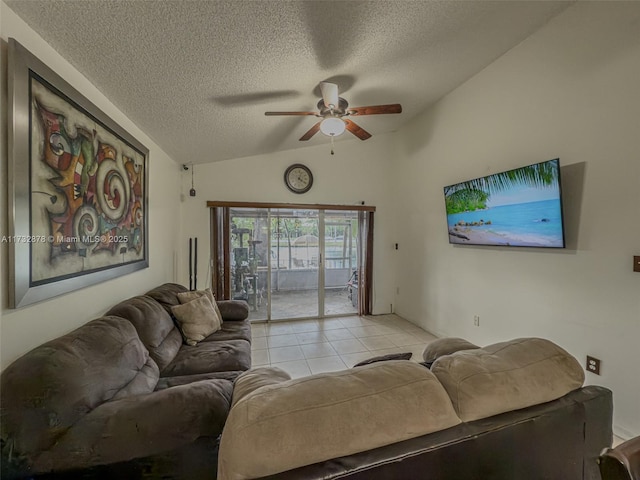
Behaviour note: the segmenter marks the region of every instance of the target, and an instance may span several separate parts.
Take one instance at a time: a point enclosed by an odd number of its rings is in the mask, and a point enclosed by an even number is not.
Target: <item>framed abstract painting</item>
[[[9,187],[9,235],[1,240],[9,245],[10,308],[17,308],[98,283],[148,267],[148,151],[145,147],[15,40],[10,38],[9,43]]]

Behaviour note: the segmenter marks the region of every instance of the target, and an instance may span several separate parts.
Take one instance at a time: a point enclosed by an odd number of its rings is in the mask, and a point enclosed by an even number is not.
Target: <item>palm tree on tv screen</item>
[[[549,161],[475,179],[450,186],[444,188],[446,203],[447,214],[453,214],[468,211],[473,211],[486,208],[486,203],[492,193],[502,192],[515,186],[522,185],[534,187],[547,187],[558,181],[558,162]]]

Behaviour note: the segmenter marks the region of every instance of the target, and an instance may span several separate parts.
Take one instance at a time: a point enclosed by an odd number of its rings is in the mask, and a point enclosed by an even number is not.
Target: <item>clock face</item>
[[[313,183],[313,177],[309,168],[301,164],[294,164],[287,168],[284,176],[285,184],[292,192],[300,194],[309,191]]]

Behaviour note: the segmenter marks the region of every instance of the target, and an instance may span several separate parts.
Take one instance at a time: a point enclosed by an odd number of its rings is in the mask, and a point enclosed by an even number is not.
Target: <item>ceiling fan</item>
[[[333,137],[340,135],[346,130],[362,140],[370,138],[371,134],[359,126],[349,118],[355,116],[381,114],[397,114],[402,112],[401,104],[394,104],[360,107],[350,107],[346,100],[338,96],[338,85],[327,82],[320,82],[322,97],[317,105],[318,111],[280,112],[265,112],[266,116],[287,115],[308,115],[323,118],[315,124],[301,137],[299,141],[306,141],[310,139],[319,131],[328,136]]]

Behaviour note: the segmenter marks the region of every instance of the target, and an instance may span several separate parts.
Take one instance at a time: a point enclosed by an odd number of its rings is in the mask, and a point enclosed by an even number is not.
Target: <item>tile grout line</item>
[[[357,363],[359,357],[390,353],[394,351],[410,351],[414,354],[417,362],[420,355],[418,351],[436,337],[423,329],[396,316],[390,316],[391,322],[385,325],[385,321],[381,319],[374,321],[370,318],[350,317],[343,319],[356,318],[352,321],[340,322],[342,327],[324,329],[321,324],[322,320],[317,321],[301,320],[299,324],[294,321],[263,327],[264,334],[254,338],[265,338],[266,348],[252,349],[253,351],[267,350],[268,363],[254,366],[270,366],[282,363],[297,362],[305,367],[306,372],[313,373],[309,359],[314,363],[333,359],[350,369],[352,363]],[[286,348],[297,347],[304,358],[279,362],[272,362],[272,349]],[[326,344],[327,342],[336,352],[330,355],[306,358],[304,346]],[[355,352],[338,352],[334,343],[346,340],[355,340],[366,350]],[[415,338],[415,334],[422,334],[427,338],[417,339],[417,343],[411,343],[407,345],[396,345],[389,337],[395,336],[400,343],[402,337]],[[375,338],[388,340],[393,345],[380,348],[369,347],[363,339],[372,339],[368,345],[375,345]],[[336,330],[345,330],[351,337],[330,339],[324,335]],[[289,339],[284,339],[285,344],[280,346],[272,346],[269,340],[273,337],[281,337],[289,334]],[[374,330],[370,327],[387,329],[386,333]],[[313,341],[314,334],[321,337],[317,341]],[[269,332],[274,328],[267,328],[276,326],[276,332]],[[308,326],[296,327],[304,324]],[[351,360],[346,360],[345,356]]]

